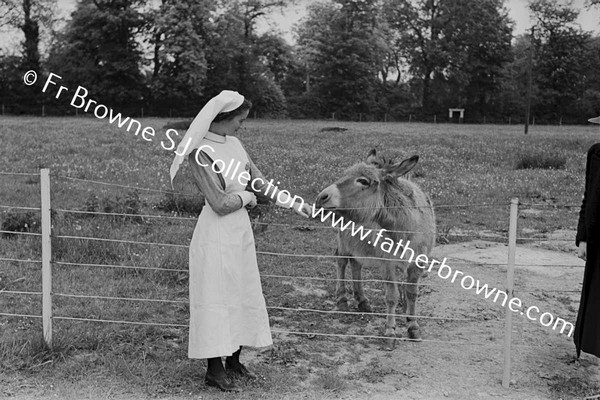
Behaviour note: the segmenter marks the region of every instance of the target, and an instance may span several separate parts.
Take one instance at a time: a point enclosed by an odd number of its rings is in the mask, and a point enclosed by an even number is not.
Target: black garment
[[[581,298],[574,335],[574,339],[578,358],[581,351],[600,357],[600,220],[600,143],[596,143],[588,151],[586,169],[585,189],[580,212],[576,241],[577,246],[581,242],[587,242],[587,258],[585,268]]]

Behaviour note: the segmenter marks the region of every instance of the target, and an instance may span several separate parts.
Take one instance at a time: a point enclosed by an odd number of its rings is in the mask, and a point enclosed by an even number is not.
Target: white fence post
[[[50,190],[50,184],[49,169],[44,168],[40,170],[41,194],[41,214],[42,236],[42,311],[43,333],[44,340],[47,346],[52,350],[52,282],[51,257],[51,213]]]
[[[507,293],[509,301],[513,298],[514,290],[513,291],[514,281],[514,273],[516,250],[517,224],[518,218],[518,206],[519,202],[518,198],[511,199],[508,247],[507,284],[506,294]],[[502,382],[503,387],[508,388],[510,384],[511,364],[511,350],[512,328],[512,317],[513,312],[507,304],[506,308],[505,331],[504,356],[504,366]]]

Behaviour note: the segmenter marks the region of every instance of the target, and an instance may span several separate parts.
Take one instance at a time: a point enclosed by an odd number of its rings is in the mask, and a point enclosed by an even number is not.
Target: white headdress
[[[242,105],[244,101],[244,96],[235,91],[223,90],[220,94],[212,98],[200,111],[192,122],[185,135],[177,148],[175,157],[170,168],[171,183],[172,182],[182,162],[193,150],[197,148],[209,129],[210,125],[216,116],[220,113],[233,111]]]

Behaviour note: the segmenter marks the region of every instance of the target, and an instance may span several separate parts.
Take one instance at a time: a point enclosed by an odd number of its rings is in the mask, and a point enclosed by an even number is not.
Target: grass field
[[[512,197],[519,197],[523,210],[537,209],[543,212],[521,213],[519,236],[522,241],[559,230],[575,229],[584,181],[586,150],[600,138],[600,130],[592,126],[534,126],[526,137],[521,126],[448,125],[322,121],[249,120],[240,137],[251,157],[266,177],[281,182],[281,186],[310,201],[352,164],[363,159],[372,147],[381,154],[401,158],[417,154],[421,157],[412,178],[430,195],[436,208],[439,244],[454,243],[480,238],[502,241],[508,229],[508,205]],[[207,390],[203,383],[204,363],[187,359],[187,328],[176,326],[146,326],[61,320],[54,321],[55,351],[43,348],[40,319],[0,317],[0,395],[20,397],[103,398],[193,397],[214,398],[376,398],[378,385],[398,373],[385,365],[369,340],[277,334],[274,347],[262,352],[251,351],[248,363],[266,379],[257,384],[247,385],[238,397]],[[161,148],[166,120],[144,118],[141,125],[155,127],[157,134],[151,142],[99,119],[84,118],[29,118],[3,117],[0,126],[0,172],[38,173],[41,167],[51,168],[52,179],[53,236],[81,236],[185,245],[189,244],[197,215],[163,211],[170,197],[163,193],[97,184],[89,180],[166,191],[170,190],[168,171],[174,153]],[[186,325],[188,316],[186,271],[144,270],[53,264],[54,316]],[[333,280],[317,281],[266,276],[277,275],[334,278],[334,261],[326,258],[258,255],[264,291],[268,306],[332,310],[335,301]],[[178,270],[187,270],[187,248],[54,238],[52,243],[54,263],[126,265]],[[321,223],[302,219],[289,211],[264,204],[256,236],[257,250],[290,254],[332,255],[335,232]],[[273,329],[341,334],[381,335],[383,317],[304,313],[270,309]],[[0,312],[40,315],[40,296],[8,294],[1,291],[41,291],[40,265],[0,261]],[[39,177],[0,175],[0,206],[39,207]],[[39,237],[0,237],[0,258],[40,259]],[[165,216],[184,216],[190,219],[128,218],[73,213],[60,210],[127,212]],[[12,219],[36,231],[35,218],[5,207],[0,209],[3,222]],[[444,292],[425,288],[422,313],[434,312],[433,297],[444,300]],[[567,394],[551,389],[538,391],[541,398],[586,394],[597,387],[582,386]],[[444,338],[444,325],[425,322],[425,332],[431,338]],[[502,324],[481,329],[481,337],[501,341]],[[167,303],[85,298],[71,295],[171,300]],[[384,310],[381,286],[370,288],[374,309]],[[405,344],[414,354],[427,353],[434,345]],[[465,313],[476,306],[463,299],[460,308]],[[179,188],[194,194],[193,186],[185,181]],[[402,390],[411,391],[411,379],[404,378]],[[495,307],[490,315],[498,321],[503,314]],[[436,390],[417,398],[435,398]],[[426,354],[425,360],[435,364],[433,354]],[[367,271],[367,277],[377,277],[377,271]],[[461,362],[449,356],[449,363]],[[421,361],[414,355],[413,365]],[[528,393],[537,393],[534,385]]]

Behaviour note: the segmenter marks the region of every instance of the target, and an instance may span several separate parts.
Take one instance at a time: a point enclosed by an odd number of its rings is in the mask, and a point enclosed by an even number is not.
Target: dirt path
[[[375,359],[379,371],[394,371],[378,382],[365,386],[365,393],[355,398],[389,399],[568,399],[600,394],[600,367],[596,358],[585,354],[577,362],[571,338],[517,315],[513,315],[514,333],[513,337],[511,386],[507,389],[502,387],[505,308],[439,277],[432,272],[423,282],[443,285],[425,290],[425,294],[420,301],[419,314],[471,319],[471,322],[443,321],[427,321],[423,323],[426,339],[454,342],[462,344],[425,342],[417,344],[402,342],[392,353],[374,349],[370,361],[363,360],[368,365]],[[559,251],[547,250],[549,243],[538,242],[538,247],[519,245],[516,254],[515,295],[523,300],[524,306],[536,305],[544,312],[548,312],[574,323],[579,300],[584,262],[574,256],[574,245],[564,243]],[[481,264],[507,264],[507,246],[492,242],[474,241],[452,245],[440,246],[433,252],[436,259],[448,258],[448,265],[502,290],[506,288],[506,266],[489,266]],[[570,231],[554,234],[553,241],[557,237],[573,237]]]

